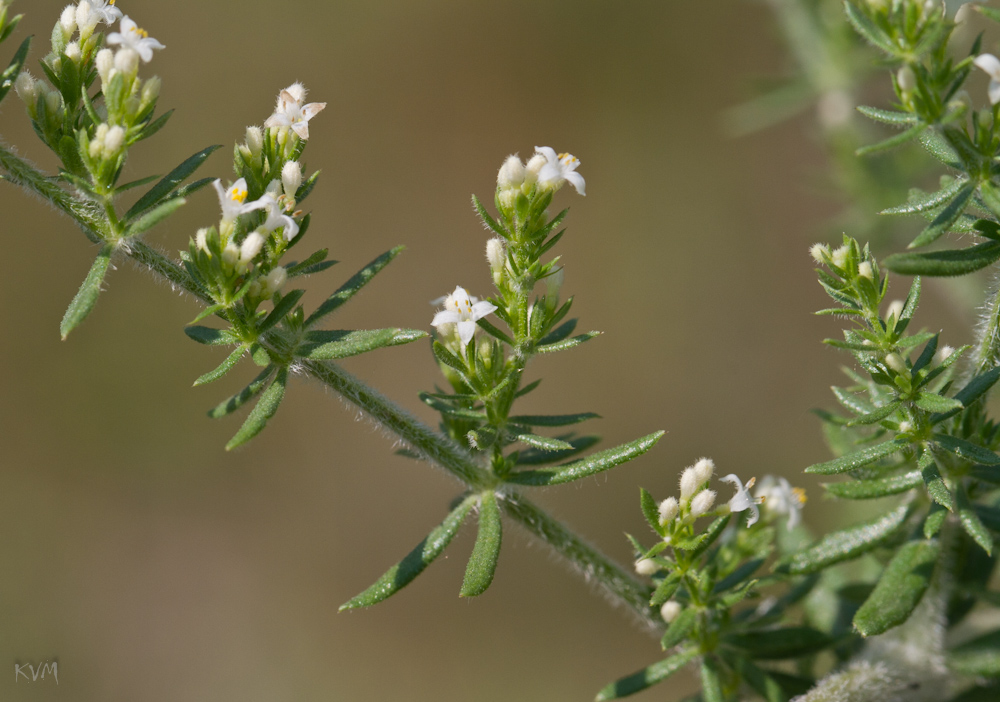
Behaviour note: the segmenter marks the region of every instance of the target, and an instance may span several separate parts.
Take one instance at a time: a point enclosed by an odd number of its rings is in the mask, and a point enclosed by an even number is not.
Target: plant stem
[[[430,461],[440,466],[473,490],[494,489],[497,481],[463,448],[447,437],[432,430],[385,397],[331,362],[306,361],[300,366],[304,372],[333,389],[395,434]],[[633,611],[643,623],[652,629],[662,629],[663,625],[654,615],[648,604],[649,588],[569,529],[516,492],[503,493],[501,503],[507,515],[570,562],[587,581],[595,581],[611,599]],[[99,209],[79,200],[4,147],[0,145],[0,164],[9,174],[9,181],[41,196],[75,221],[91,241],[102,241],[114,229]],[[117,250],[209,305],[214,302],[183,267],[142,241],[130,239],[121,243]]]
[[[975,352],[974,360],[975,366],[975,376],[993,369],[1000,361],[1000,280],[994,280],[992,297],[987,304],[985,313],[979,333],[979,339]]]

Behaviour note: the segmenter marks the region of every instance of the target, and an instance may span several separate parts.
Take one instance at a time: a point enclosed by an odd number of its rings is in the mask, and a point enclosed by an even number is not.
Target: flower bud
[[[161,78],[154,76],[144,81],[141,93],[141,103],[142,107],[146,107],[158,98],[162,85]]]
[[[661,607],[660,612],[662,619],[669,624],[680,614],[682,607],[677,601],[669,600]]]
[[[909,93],[913,91],[916,86],[916,76],[912,69],[907,65],[903,65],[897,72],[896,76],[897,84],[902,93]]]
[[[845,267],[849,253],[849,247],[845,245],[833,250],[830,255],[832,263],[835,266],[842,269]]]
[[[948,345],[946,345],[939,348],[935,354],[933,359],[936,364],[942,363],[950,357],[954,353],[955,349]]]
[[[505,245],[502,239],[498,238],[493,238],[488,241],[486,247],[486,257],[490,267],[494,282],[498,287],[503,279],[506,266],[506,252]]]
[[[713,506],[717,495],[714,491],[705,489],[698,493],[691,501],[691,516],[698,517],[709,511]]]
[[[77,21],[76,17],[77,9],[76,5],[67,5],[62,12],[59,20],[64,37],[68,40],[73,34],[77,27]]]
[[[703,484],[698,481],[698,474],[693,467],[688,467],[683,472],[680,479],[681,501],[689,501]]]
[[[265,278],[266,285],[269,292],[269,297],[280,290],[283,287],[287,280],[287,270],[283,267],[275,267]]]
[[[96,67],[103,84],[109,83],[111,78],[111,72],[114,67],[115,59],[114,53],[111,49],[103,48],[97,54],[95,60]]]
[[[22,71],[18,76],[15,82],[15,90],[18,96],[29,108],[33,110],[39,93],[39,86],[37,82],[27,71]]]
[[[263,150],[263,133],[260,127],[255,126],[251,126],[246,129],[245,142],[248,149],[254,159],[259,159]]]
[[[117,125],[109,128],[104,141],[104,154],[106,158],[112,158],[118,154],[124,145],[125,137],[125,130],[120,126]]]
[[[98,16],[92,12],[91,3],[87,0],[82,0],[76,9],[76,23],[82,41],[90,37],[99,20]]]
[[[809,252],[810,256],[816,263],[821,264],[825,263],[826,257],[830,255],[829,248],[824,244],[818,243],[809,248]]]
[[[885,363],[887,367],[899,374],[909,374],[904,359],[899,354],[891,353],[885,357]]]
[[[207,238],[209,232],[209,228],[201,228],[196,232],[195,242],[197,248],[203,251],[208,251]]]
[[[636,562],[634,567],[637,574],[647,576],[653,575],[659,570],[659,566],[651,559],[641,559]]]
[[[300,164],[296,161],[288,161],[282,169],[281,176],[281,181],[284,193],[289,198],[294,200],[297,192],[302,183],[302,173]]]
[[[62,107],[62,102],[60,93],[57,91],[47,92],[45,96],[45,102],[46,110],[50,118],[58,121],[58,117]]]
[[[257,256],[263,248],[265,241],[264,237],[258,231],[252,231],[243,241],[240,248],[240,263],[248,267],[253,258]]]
[[[233,268],[239,261],[240,257],[240,249],[234,244],[230,242],[225,247],[222,252],[222,259],[224,263]]]
[[[515,155],[511,155],[505,161],[498,172],[497,183],[498,188],[503,189],[520,188],[525,179],[525,168],[520,158]]]
[[[78,65],[82,58],[82,53],[78,42],[71,42],[66,47],[63,53],[70,60]]]
[[[513,213],[517,202],[518,191],[511,189],[503,189],[498,194],[498,198],[501,208],[507,213]]]
[[[970,20],[974,14],[974,2],[966,2],[959,7],[955,14],[954,21],[956,25],[960,25]]]
[[[912,430],[913,428],[912,424],[908,421],[903,421],[899,423],[898,432],[901,433],[906,433]]]
[[[114,64],[115,68],[121,72],[129,79],[134,78],[137,73],[139,64],[139,55],[135,50],[128,48],[121,48],[115,55]]]
[[[904,306],[904,302],[898,299],[891,302],[887,307],[885,315],[886,320],[891,319],[899,320],[901,316]]]
[[[538,179],[538,175],[542,168],[547,162],[546,158],[541,153],[535,153],[527,163],[525,169],[523,178],[524,182],[523,184],[525,188],[529,188],[535,184]]]
[[[708,482],[714,473],[715,465],[712,459],[703,457],[698,460],[693,467],[698,484],[698,485],[702,485]]]
[[[673,497],[669,497],[661,502],[659,506],[659,522],[661,526],[673,521],[679,515],[679,504],[677,498]]]
[[[872,264],[868,261],[862,261],[858,266],[858,272],[859,276],[867,279],[872,280],[874,276]]]

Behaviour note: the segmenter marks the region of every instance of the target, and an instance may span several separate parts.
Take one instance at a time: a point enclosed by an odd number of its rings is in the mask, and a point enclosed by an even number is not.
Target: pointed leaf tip
[[[100,288],[108,269],[113,248],[113,244],[105,244],[98,254],[87,275],[66,311],[60,326],[60,332],[62,340],[66,339],[71,331],[77,327],[92,311],[100,294]]]

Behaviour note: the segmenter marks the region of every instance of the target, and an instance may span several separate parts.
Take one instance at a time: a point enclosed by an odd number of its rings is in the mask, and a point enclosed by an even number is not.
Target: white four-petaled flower
[[[546,146],[540,147],[536,146],[536,152],[545,158],[545,163],[538,172],[537,180],[539,187],[557,189],[565,182],[571,183],[579,194],[585,195],[585,180],[576,170],[580,164],[579,159],[569,153],[556,154],[555,150]]]
[[[981,54],[974,59],[974,64],[988,74],[990,78],[988,90],[988,94],[991,104],[995,104],[1000,103],[1000,59],[991,54]]]
[[[147,63],[151,61],[153,56],[153,49],[162,49],[166,48],[163,44],[148,35],[146,31],[138,27],[126,14],[122,19],[120,24],[121,32],[113,32],[108,35],[107,44],[118,45],[133,50]]]
[[[801,488],[793,488],[786,478],[767,475],[763,478],[755,494],[758,500],[762,500],[766,510],[780,516],[788,515],[788,530],[792,530],[800,521],[800,512],[806,501],[805,491]]]
[[[290,127],[301,139],[305,140],[309,138],[308,122],[317,114],[326,107],[326,103],[316,103],[304,104],[306,89],[299,83],[295,83],[279,93],[275,111],[265,122],[265,127]]]
[[[745,486],[736,474],[729,474],[719,479],[723,482],[731,483],[736,489],[736,493],[728,503],[731,512],[741,512],[749,509],[751,512],[747,520],[747,527],[751,526],[759,520],[758,501],[751,496],[749,490],[755,484],[755,479],[751,478]]]
[[[114,6],[115,0],[84,0],[75,8],[75,25],[80,31],[82,40],[89,37],[98,23],[103,22],[109,25],[122,17],[122,11]],[[69,25],[69,19],[68,14],[64,9],[62,21],[64,31]]]
[[[227,189],[222,186],[221,180],[217,179],[213,184],[218,194],[224,222],[231,222],[241,215],[256,210],[264,208],[267,203],[262,201],[263,199],[250,202],[246,202],[248,194],[246,179],[240,178]]]
[[[267,217],[261,228],[268,232],[274,231],[283,226],[283,236],[289,242],[299,233],[299,226],[292,217],[286,214],[280,200],[270,191],[264,194],[257,202],[262,203],[262,208],[266,210]]]
[[[431,323],[435,327],[446,324],[454,324],[457,331],[463,347],[471,341],[475,333],[478,320],[494,312],[498,308],[490,302],[482,301],[468,294],[466,290],[460,286],[456,286],[455,290],[444,299],[444,309],[436,313]]]

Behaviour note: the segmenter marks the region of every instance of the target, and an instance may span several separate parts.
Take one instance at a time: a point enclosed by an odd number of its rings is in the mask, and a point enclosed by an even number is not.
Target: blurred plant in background
[[[847,220],[863,235],[873,203],[922,175],[909,156],[885,159],[876,167],[847,165],[863,133],[850,125],[853,106],[868,73],[869,44],[892,74],[893,108],[861,107],[863,115],[902,131],[857,152],[867,156],[917,141],[947,169],[933,193],[911,188],[906,202],[883,213],[923,216],[927,221],[905,251],[880,260],[853,236],[811,249],[821,284],[836,306],[819,311],[853,325],[828,344],[851,354],[850,386],[832,389],[847,415],[819,412],[837,458],[808,467],[805,472],[850,477],[824,486],[833,498],[855,500],[893,497],[897,504],[867,523],[814,537],[799,522],[806,495],[783,478],[722,476],[733,496],[723,503],[713,485],[716,464],[704,457],[680,473],[679,494],[658,501],[642,488],[639,506],[656,540],[650,548],[633,536],[634,574],[610,559],[527,499],[526,490],[584,479],[633,460],[655,446],[663,431],[586,455],[600,439],[571,430],[597,414],[515,414],[514,403],[542,382],[521,383],[530,359],[575,348],[599,333],[577,334],[559,255],[550,254],[564,238],[567,209],[550,214],[553,200],[566,183],[586,194],[578,158],[542,145],[526,163],[512,155],[499,167],[492,211],[473,195],[473,207],[490,237],[484,245],[495,294],[479,300],[458,283],[433,316],[431,349],[447,386],[420,395],[440,416],[440,432],[428,428],[333,361],[427,337],[424,331],[395,328],[332,330],[319,327],[400,253],[400,246],[379,256],[308,313],[289,281],[333,267],[324,249],[292,262],[285,257],[307,234],[312,218],[299,208],[319,181],[303,164],[310,124],[326,103],[309,103],[299,82],[280,92],[273,113],[234,147],[234,183],[212,178],[186,182],[218,146],[198,151],[165,176],[118,183],[131,146],[163,129],[171,113],[155,116],[161,81],[139,73],[164,47],[111,2],[83,0],[60,13],[37,79],[25,69],[31,38],[24,40],[0,78],[0,101],[14,88],[39,138],[63,164],[58,175],[46,175],[1,145],[0,160],[8,181],[40,196],[73,221],[100,252],[61,322],[64,339],[92,313],[113,260],[130,258],[203,304],[185,333],[197,343],[230,348],[222,364],[195,380],[196,386],[219,379],[245,358],[263,369],[251,383],[208,413],[219,418],[255,402],[227,450],[242,445],[262,431],[281,403],[293,375],[327,386],[373,418],[406,447],[399,452],[444,469],[463,485],[444,521],[395,566],[340,609],[371,606],[400,591],[444,551],[470,513],[477,513],[478,533],[459,594],[478,597],[491,585],[499,561],[504,516],[525,528],[658,634],[667,657],[603,688],[597,699],[617,699],[647,689],[690,664],[698,668],[703,702],[734,700],[988,700],[1000,693],[1000,632],[978,626],[977,613],[1000,603],[992,584],[994,535],[1000,532],[1000,438],[986,400],[1000,376],[1000,290],[991,285],[977,344],[956,349],[939,345],[940,334],[910,330],[920,300],[921,276],[965,276],[1000,262],[1000,59],[981,51],[982,34],[963,52],[969,7],[957,18],[934,0],[870,0],[838,7],[816,0],[772,0],[802,73],[788,86],[734,113],[740,129],[756,128],[814,101],[854,206]],[[222,211],[218,224],[197,230],[177,261],[143,242],[142,237],[211,183]],[[879,570],[873,580],[852,583],[834,565],[871,555]],[[976,66],[990,76],[987,108],[964,87]],[[889,300],[889,276],[882,269],[915,277],[904,300]],[[939,242],[951,231],[983,240],[966,247],[913,251]],[[0,0],[0,43],[10,37],[19,21]],[[154,183],[126,209],[122,194]],[[977,12],[1000,23],[1000,10],[976,5]]]

